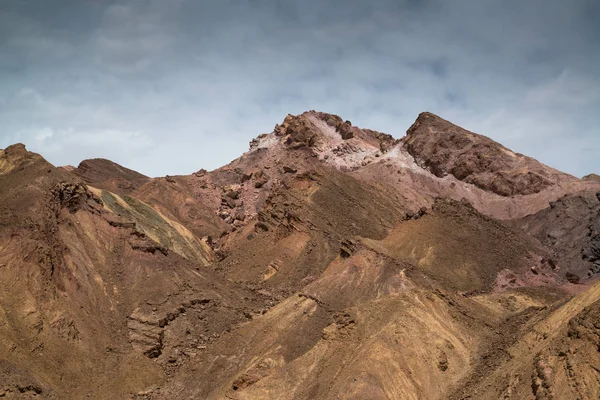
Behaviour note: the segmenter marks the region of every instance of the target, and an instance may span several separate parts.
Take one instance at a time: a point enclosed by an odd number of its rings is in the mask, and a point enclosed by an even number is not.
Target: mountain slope
[[[543,295],[530,288],[539,285],[556,286],[561,279],[543,259],[546,252],[532,240],[528,241],[509,228],[479,214],[467,205],[439,200],[429,214],[401,222],[388,235],[371,238],[357,236],[339,243],[339,253],[331,255],[324,270],[315,270],[310,259],[289,255],[283,242],[298,243],[302,234],[309,238],[319,238],[319,224],[311,224],[301,218],[294,220],[292,229],[285,229],[288,221],[270,222],[268,231],[254,233],[253,242],[275,234],[282,251],[276,264],[265,264],[274,256],[271,249],[262,253],[264,263],[255,276],[246,277],[253,285],[269,289],[274,296],[283,298],[274,308],[223,337],[205,353],[199,354],[192,361],[199,366],[195,371],[181,370],[181,374],[162,390],[162,395],[178,397],[253,399],[356,398],[444,398],[458,382],[477,372],[477,359],[498,349],[489,347],[489,343],[501,343],[504,338],[516,335],[514,319],[523,325],[537,315],[530,307],[539,310],[562,299],[566,294]],[[223,270],[242,269],[246,272],[257,261],[243,257],[233,259]],[[295,293],[285,294],[280,285],[294,288],[280,277],[279,282],[271,282],[281,274],[292,275],[300,285]],[[453,222],[467,233],[461,237],[462,248],[445,235]],[[415,242],[398,236],[401,231],[414,232]],[[503,247],[490,254],[486,253],[494,243],[502,243]],[[498,308],[488,309],[487,302],[503,304]],[[334,233],[336,224],[324,222]],[[234,232],[233,236],[246,236],[245,232]],[[502,294],[489,293],[494,287]],[[235,279],[245,279],[236,273]],[[427,236],[435,239],[426,243]]]
[[[201,332],[207,341],[244,319],[243,310],[262,309],[264,302],[254,294],[220,278],[162,246],[137,229],[136,225],[104,209],[102,200],[66,171],[55,168],[39,156],[25,151],[24,146],[14,146],[6,149],[0,157],[2,165],[9,165],[0,176],[0,249],[0,283],[3,288],[0,298],[0,356],[2,392],[32,394],[60,398],[90,395],[96,398],[123,397],[166,380],[170,368],[187,360],[177,349],[192,340],[185,331]]]
[[[598,329],[600,306],[600,285],[596,284],[529,326],[520,339],[504,350],[503,363],[499,368],[481,372],[454,394],[452,398],[463,399],[475,396],[482,399],[520,399],[524,398],[549,399],[597,398],[600,393],[600,382],[598,370],[599,355],[598,348],[600,333]]]
[[[270,133],[259,135],[241,157],[214,171],[200,170],[192,175],[149,178],[104,159],[85,160],[78,168],[56,168],[20,144],[0,151],[0,284],[4,288],[0,296],[0,395],[55,398],[119,398],[296,399],[595,398],[598,394],[596,358],[599,293],[595,273],[599,181],[564,174],[429,113],[422,113],[403,139],[356,126],[332,114],[311,111],[295,116],[290,115]]]

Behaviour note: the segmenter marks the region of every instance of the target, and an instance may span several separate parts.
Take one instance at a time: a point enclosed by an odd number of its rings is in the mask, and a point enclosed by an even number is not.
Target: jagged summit
[[[272,133],[260,135],[250,143],[250,151],[268,148],[278,148],[282,150],[293,150],[302,151],[340,169],[350,170],[368,164],[388,151],[399,142],[390,135],[369,129],[363,129],[352,125],[350,121],[344,120],[337,115],[311,110],[298,115],[288,115],[281,124],[277,124]]]
[[[441,178],[450,175],[461,181],[472,184],[481,189],[503,196],[526,195],[538,193],[558,183],[576,178],[553,169],[532,158],[516,153],[487,137],[466,130],[430,112],[421,113],[402,139],[395,140],[391,135],[354,126],[350,122],[336,115],[311,110],[298,115],[288,115],[281,124],[277,124],[272,133],[260,135],[250,143],[251,150],[278,146],[283,149],[294,150],[304,150],[331,165],[344,169],[356,169],[370,164],[391,150],[396,149],[393,155],[406,161],[406,153],[422,168]]]
[[[345,121],[339,116],[331,114],[312,110],[296,116],[288,115],[281,125],[276,125],[274,132],[277,136],[285,137],[285,144],[291,148],[312,147],[318,148],[327,144],[328,141],[337,141],[340,139],[345,141],[353,139],[365,142],[370,145],[384,149],[388,148],[395,143],[394,138],[390,135],[368,129],[362,129],[352,125],[350,121]]]
[[[269,133],[260,135],[250,143],[250,151],[219,171],[234,169],[264,170],[262,181],[268,182],[265,187],[287,175],[282,168],[302,173],[321,167],[333,168],[359,176],[363,179],[387,184],[399,190],[416,211],[423,206],[429,206],[437,195],[459,200],[464,197],[482,213],[502,219],[519,218],[547,207],[549,202],[567,193],[592,187],[596,184],[591,180],[584,181],[546,166],[532,158],[514,152],[489,138],[464,129],[430,112],[421,113],[403,138],[397,139],[387,134],[354,126],[350,122],[336,115],[311,110],[298,115],[289,115]]]
[[[298,115],[288,115],[281,124],[277,124],[272,133],[260,135],[250,143],[250,150],[278,147],[291,150],[304,150],[331,165],[344,169],[355,169],[370,164],[394,148],[394,156],[402,158],[405,165],[407,154],[422,168],[441,178],[449,175],[489,192],[503,196],[526,195],[538,193],[554,185],[578,179],[543,164],[532,158],[516,153],[487,137],[464,129],[430,112],[421,113],[402,139],[394,139],[391,135],[354,126],[350,122],[336,115],[311,110]]]

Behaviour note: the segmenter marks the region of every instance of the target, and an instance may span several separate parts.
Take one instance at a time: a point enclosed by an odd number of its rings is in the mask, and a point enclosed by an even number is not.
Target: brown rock
[[[267,224],[263,222],[259,221],[255,223],[254,228],[255,226],[255,231],[261,231],[265,232],[269,230],[269,228]]]
[[[232,190],[227,191],[225,195],[231,199],[238,199],[240,195],[239,191],[235,190],[232,189]]]
[[[419,165],[440,177],[450,174],[458,179],[503,196],[524,195],[537,193],[553,185],[553,177],[557,172],[531,158],[515,153],[486,137],[463,129],[431,113],[422,113],[408,130],[407,135],[403,140],[406,148]]]
[[[574,273],[568,272],[565,275],[565,276],[569,282],[575,284],[579,284],[580,282],[580,277]]]
[[[248,173],[243,173],[241,179],[242,183],[245,182],[249,181],[252,178],[253,174],[252,172]]]
[[[276,133],[278,135],[287,137],[286,138],[284,143],[291,149],[297,149],[305,147],[312,147],[318,142],[318,135],[312,123],[303,115],[296,116],[288,115]]]

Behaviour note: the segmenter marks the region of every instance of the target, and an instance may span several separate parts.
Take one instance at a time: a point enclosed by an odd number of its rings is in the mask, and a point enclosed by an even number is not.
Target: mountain
[[[560,172],[429,113],[422,113],[401,140],[377,131],[359,128],[335,115],[312,111],[287,117],[271,131],[252,140],[249,151],[227,165],[213,171],[201,170],[191,175],[150,178],[105,159],[86,160],[74,167],[57,168],[19,144],[0,150],[0,328],[0,397],[82,398],[331,399],[599,398],[600,390],[598,375],[600,335],[599,237],[600,181],[592,178],[580,179]]]
[[[90,160],[85,160],[80,163],[77,168],[73,168],[71,172],[78,176],[87,184],[102,189],[110,190],[115,193],[124,194],[130,193],[150,180],[147,176],[119,165],[109,160],[103,159],[94,159]]]
[[[405,140],[406,150],[413,156],[417,163],[440,178],[450,174],[459,180],[472,184],[481,189],[503,196],[528,195],[539,193],[551,187],[573,181],[573,177],[550,168],[529,157],[514,152],[484,136],[473,133],[461,128],[430,113],[422,113],[408,131]]]

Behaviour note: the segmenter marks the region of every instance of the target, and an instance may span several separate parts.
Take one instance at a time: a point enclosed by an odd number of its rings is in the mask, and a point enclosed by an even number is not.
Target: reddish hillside
[[[82,178],[85,183],[103,189],[110,190],[115,193],[129,193],[150,180],[148,177],[137,172],[124,167],[109,160],[96,158],[82,161],[77,168],[70,171]]]
[[[272,132],[254,138],[247,153],[215,171],[200,170],[192,175],[149,178],[105,159],[85,160],[75,169],[57,168],[19,144],[0,151],[0,324],[0,397],[201,399],[401,399],[406,398],[449,399],[598,398],[597,357],[600,291],[597,281],[599,181],[592,177],[580,180],[513,152],[483,136],[465,130],[429,113],[422,113],[403,139],[357,127],[335,115],[311,111],[295,116],[289,115]]]

